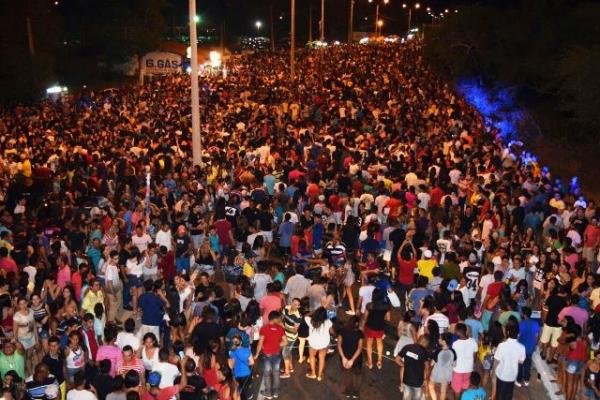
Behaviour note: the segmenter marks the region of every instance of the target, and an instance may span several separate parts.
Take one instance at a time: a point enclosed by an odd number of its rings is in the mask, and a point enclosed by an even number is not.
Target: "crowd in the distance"
[[[392,368],[404,399],[510,399],[530,384],[532,357],[536,349],[549,364],[557,363],[557,379],[566,399],[600,399],[600,318],[600,287],[596,273],[600,233],[596,205],[533,162],[524,163],[470,105],[434,74],[422,58],[418,41],[404,45],[336,46],[299,53],[296,82],[289,83],[285,54],[261,53],[229,60],[227,77],[217,74],[200,79],[203,165],[194,167],[191,156],[189,76],[156,77],[142,86],[78,94],[59,101],[14,107],[0,111],[0,285],[1,331],[0,372],[4,399],[84,400],[253,399],[262,379],[262,398],[286,397],[284,379],[300,374],[307,385],[324,385],[329,369],[343,372],[342,396],[360,398],[362,376]]]

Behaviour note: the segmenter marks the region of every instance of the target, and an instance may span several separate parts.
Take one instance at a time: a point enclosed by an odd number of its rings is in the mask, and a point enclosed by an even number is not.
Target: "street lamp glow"
[[[456,13],[458,13],[458,10],[456,9],[453,11]]]
[[[201,20],[199,15],[195,15],[194,17],[194,21],[196,24],[200,23],[200,19]]]
[[[257,29],[260,29],[262,25],[262,22],[260,21],[256,21],[255,25]]]
[[[402,5],[402,8],[406,8],[407,6],[406,2],[405,4],[404,2]]]
[[[209,57],[212,69],[213,68],[219,68],[221,65],[221,54],[217,51],[212,51],[209,53]]]
[[[379,27],[381,28],[382,27],[384,23],[383,20],[382,21],[381,19],[377,21],[378,28]]]
[[[428,7],[425,9],[429,12],[432,10],[430,9],[432,8]]]
[[[447,9],[446,8],[444,12],[447,13],[450,11]]]
[[[389,2],[389,0],[384,0],[384,4],[388,4]]]
[[[415,9],[419,9],[420,7],[420,3],[416,3],[415,5]]]

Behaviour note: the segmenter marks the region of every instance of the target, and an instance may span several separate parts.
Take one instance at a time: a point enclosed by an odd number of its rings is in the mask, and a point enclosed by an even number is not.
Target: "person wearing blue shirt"
[[[470,378],[470,386],[467,390],[462,393],[461,400],[486,400],[486,393],[483,387],[480,386],[481,380],[480,374],[476,371],[472,371]]]
[[[518,340],[525,348],[526,357],[524,362],[519,365],[518,374],[515,384],[519,387],[523,384],[527,387],[529,385],[532,357],[536,347],[540,333],[540,324],[536,321],[531,319],[532,310],[528,307],[523,307],[521,311],[522,319],[519,325],[519,335]]]
[[[242,340],[241,336],[236,334],[232,336],[231,350],[229,352],[229,358],[228,363],[230,368],[232,368],[234,377],[238,383],[241,400],[246,400],[252,397],[252,365],[254,365],[254,360],[250,348],[242,346]]]
[[[483,326],[480,320],[476,319],[473,314],[474,312],[474,308],[469,306],[468,311],[468,317],[465,321],[465,323],[470,329],[472,338],[478,343],[479,335],[484,332],[483,331]]]
[[[294,225],[291,221],[291,214],[287,212],[284,216],[284,222],[280,225],[278,233],[280,237],[279,240],[279,246],[282,254],[287,256],[290,252],[291,240],[294,230]]]
[[[155,283],[148,279],[144,284],[145,293],[140,296],[138,300],[138,306],[142,312],[142,319],[141,317],[142,326],[140,330],[141,335],[150,332],[154,333],[156,337],[160,337],[160,327],[163,321],[165,310],[164,306],[166,302],[166,298],[160,281]]]

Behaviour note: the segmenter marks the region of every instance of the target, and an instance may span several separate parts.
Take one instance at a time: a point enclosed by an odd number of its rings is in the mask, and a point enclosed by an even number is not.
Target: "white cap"
[[[431,258],[432,256],[432,251],[428,249],[427,249],[423,252],[423,256],[426,258]]]

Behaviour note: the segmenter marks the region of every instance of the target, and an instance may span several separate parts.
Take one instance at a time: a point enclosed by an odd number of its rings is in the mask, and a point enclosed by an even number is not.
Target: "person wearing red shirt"
[[[401,245],[397,253],[398,269],[399,296],[401,300],[405,302],[406,294],[414,284],[414,273],[417,263],[416,255],[417,253],[410,239],[405,239]]]
[[[280,376],[281,348],[287,345],[287,340],[284,329],[282,325],[282,314],[278,311],[271,311],[268,316],[269,322],[260,329],[260,338],[256,349],[255,358],[256,360],[262,352],[264,355],[264,391],[260,394],[266,399],[271,399],[279,396],[280,384]]]
[[[169,281],[174,278],[176,274],[175,259],[175,255],[173,250],[169,250],[164,246],[160,246],[160,253],[161,257],[157,265],[158,270],[162,273],[162,277],[165,281]]]
[[[9,257],[8,253],[9,253],[7,248],[6,247],[2,247],[1,249],[0,247],[0,269],[2,269],[7,273],[12,272],[17,273],[17,267],[16,263],[13,259]]]
[[[182,373],[179,384],[163,388],[159,388],[161,377],[160,373],[156,372],[151,372],[148,376],[147,383],[149,387],[147,391],[140,393],[140,400],[169,400],[173,398],[188,385],[188,378],[187,373]],[[186,355],[180,364],[186,365],[189,358]]]
[[[234,243],[231,223],[224,217],[215,221],[214,226],[216,231],[219,238],[219,241],[223,249],[225,249]]]
[[[442,189],[436,184],[433,187],[430,192],[430,197],[429,206],[430,208],[437,207],[441,205],[441,201],[444,195],[444,193]]]

